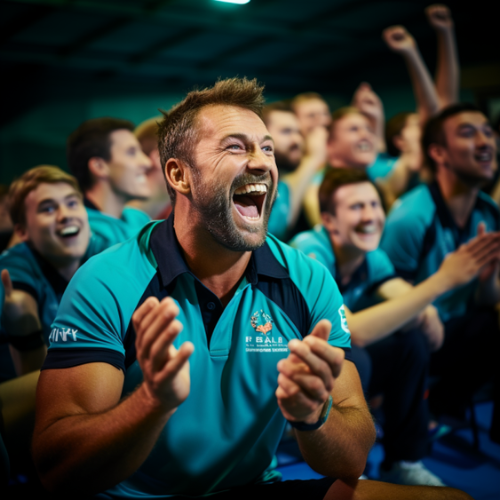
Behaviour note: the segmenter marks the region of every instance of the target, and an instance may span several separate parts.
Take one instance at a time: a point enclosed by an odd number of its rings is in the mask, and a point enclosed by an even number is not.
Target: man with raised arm
[[[273,207],[268,228],[270,233],[285,241],[289,239],[298,232],[308,229],[309,227],[302,209],[303,199],[311,180],[326,163],[326,145],[328,134],[326,127],[319,125],[314,128],[304,137],[301,133],[298,119],[289,105],[282,102],[276,102],[264,107],[262,115],[263,120],[273,139],[275,159],[280,176],[280,181],[278,185],[278,197]]]
[[[388,216],[382,247],[388,254],[399,276],[418,284],[436,272],[448,253],[474,238],[480,232],[498,232],[500,228],[500,214],[496,205],[490,197],[480,191],[481,186],[493,178],[497,166],[495,158],[496,147],[492,129],[485,115],[473,104],[457,104],[444,109],[427,123],[423,135],[423,150],[428,164],[435,174],[435,182],[415,188],[400,199]],[[440,377],[438,384],[432,388],[430,395],[431,409],[438,415],[447,414],[460,419],[465,418],[465,409],[474,391],[484,381],[493,379],[499,384],[499,374],[496,356],[499,346],[498,316],[494,308],[500,300],[500,287],[499,276],[500,256],[497,252],[495,260],[480,273],[479,278],[437,299],[434,303],[444,324],[445,336],[443,347],[431,358],[431,370]],[[500,403],[497,386],[491,439],[500,440]],[[469,369],[462,369],[466,363]]]
[[[99,494],[101,498],[175,497],[219,494],[212,498],[303,496],[310,498],[353,498],[355,488],[357,498],[388,498],[392,491],[397,498],[424,498],[419,489],[399,490],[390,485],[358,481],[375,436],[355,367],[349,359],[349,335],[338,288],[324,267],[265,233],[278,178],[272,140],[261,118],[262,90],[255,81],[231,79],[218,82],[213,88],[192,92],[166,115],[161,127],[161,158],[175,212],[168,220],[149,223],[137,237],[94,258],[75,276],[64,299],[53,327],[77,329],[75,338],[52,342],[38,388],[37,420],[32,450],[44,485],[57,493]],[[328,478],[309,482],[272,482],[276,475],[267,471],[287,420],[295,427],[299,445],[308,464]],[[436,488],[423,492],[432,498],[470,498],[458,492]]]
[[[78,181],[84,196],[90,224],[93,233],[106,240],[108,247],[136,235],[149,220],[149,216],[140,210],[126,206],[131,200],[147,200],[151,195],[151,188],[147,177],[152,165],[151,159],[144,154],[138,141],[134,134],[134,125],[126,120],[105,117],[84,121],[67,139],[67,159],[69,168]]]

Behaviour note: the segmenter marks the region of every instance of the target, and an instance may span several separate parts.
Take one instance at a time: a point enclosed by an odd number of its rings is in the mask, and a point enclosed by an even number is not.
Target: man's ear
[[[330,213],[328,212],[322,212],[321,214],[321,218],[323,226],[324,226],[328,233],[335,233],[337,230],[336,217]]]
[[[25,225],[21,224],[15,224],[14,229],[14,231],[19,240],[20,240],[24,242],[28,240],[29,239],[27,230]]]
[[[108,177],[109,173],[109,168],[107,162],[103,159],[99,157],[91,157],[88,162],[88,168],[92,176],[97,179],[104,179]]]
[[[429,146],[428,151],[429,156],[433,159],[437,166],[438,165],[446,165],[447,163],[447,153],[446,148],[440,145],[434,143]]]
[[[165,177],[171,188],[177,192],[186,196],[191,192],[191,174],[190,170],[183,161],[175,158],[170,158],[166,163],[164,171]]]

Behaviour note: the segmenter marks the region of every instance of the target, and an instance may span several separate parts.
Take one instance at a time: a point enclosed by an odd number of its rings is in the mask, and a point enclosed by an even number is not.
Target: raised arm
[[[9,347],[16,374],[20,376],[40,369],[46,356],[47,350],[41,334],[42,327],[38,314],[38,305],[35,299],[27,292],[14,289],[8,270],[4,269],[1,273],[2,282],[5,292],[5,299],[2,312],[2,321],[10,340]]]
[[[367,345],[391,334],[399,329],[423,310],[439,296],[454,288],[465,284],[478,276],[484,266],[491,263],[500,250],[500,235],[496,233],[489,233],[477,237],[447,256],[436,273],[416,286],[401,295],[369,308],[355,313],[346,313],[347,319],[351,332],[353,342],[362,346]],[[382,286],[380,290],[381,295],[395,295]],[[391,281],[385,283],[385,287],[395,286]]]
[[[440,4],[435,4],[424,9],[429,22],[436,32],[438,45],[437,58],[437,66],[435,78],[435,83],[441,109],[459,101],[459,84],[460,72],[457,49],[454,31],[454,25],[450,11],[447,6]]]
[[[154,298],[148,298],[134,314],[133,321],[136,333],[136,346],[137,358],[145,380],[131,395],[120,401],[124,378],[123,371],[105,363],[91,363],[64,369],[45,370],[41,374],[37,392],[37,416],[33,442],[33,457],[43,483],[51,492],[66,493],[77,491],[81,494],[92,494],[113,486],[137,470],[151,451],[162,429],[176,409],[188,397],[190,384],[188,359],[193,351],[193,344],[186,342],[177,350],[172,344],[183,327],[176,318],[179,309],[169,297],[160,302]]]
[[[378,95],[373,91],[369,83],[362,82],[356,90],[353,96],[352,105],[364,114],[370,121],[372,127],[377,137],[377,150],[380,152],[386,152],[385,135],[385,116],[382,102]]]
[[[417,104],[417,111],[419,115],[421,124],[423,124],[439,110],[439,102],[435,87],[428,70],[423,61],[415,41],[403,26],[392,26],[383,31],[383,39],[391,50],[401,55],[406,63],[412,84]]]
[[[306,152],[300,164],[295,171],[283,177],[283,181],[289,186],[290,192],[290,205],[287,223],[288,228],[292,227],[296,222],[307,191],[313,178],[318,171],[326,165],[326,145],[328,136],[328,132],[325,127],[319,126],[313,129],[306,137]]]

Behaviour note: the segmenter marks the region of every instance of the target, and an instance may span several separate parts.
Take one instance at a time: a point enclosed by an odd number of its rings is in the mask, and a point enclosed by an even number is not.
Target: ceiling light
[[[217,1],[227,3],[237,4],[241,5],[246,4],[250,2],[250,0],[214,0]]]

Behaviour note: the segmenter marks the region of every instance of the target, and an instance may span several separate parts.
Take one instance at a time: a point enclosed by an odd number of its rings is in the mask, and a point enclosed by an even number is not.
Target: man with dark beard
[[[283,240],[288,240],[299,232],[309,229],[309,225],[302,209],[302,205],[305,194],[312,179],[326,165],[326,146],[328,134],[326,127],[320,125],[312,128],[305,138],[301,132],[298,119],[292,109],[286,103],[277,102],[267,106],[263,109],[262,118],[273,139],[275,148],[275,160],[281,177],[278,187],[279,196],[273,208],[269,225],[269,232]]]
[[[40,376],[33,454],[44,485],[60,494],[97,495],[102,498],[180,498],[209,495],[217,500],[243,497],[276,498],[282,497],[335,498],[424,498],[421,490],[358,480],[375,437],[374,430],[353,362],[349,361],[350,342],[341,296],[327,269],[265,233],[277,182],[272,140],[259,115],[263,103],[262,90],[255,81],[232,79],[218,82],[213,88],[192,92],[166,115],[161,127],[161,159],[175,211],[168,220],[150,223],[134,238],[89,261],[70,284],[53,327],[73,334],[51,344],[45,368]],[[328,478],[309,481],[277,482],[276,472],[268,469],[287,420],[295,427],[298,441],[308,464]],[[426,490],[428,498],[471,498],[458,492],[439,488]]]
[[[382,245],[401,277],[418,284],[434,273],[447,255],[482,232],[500,231],[500,214],[494,201],[479,189],[493,178],[497,167],[495,157],[496,147],[492,128],[484,114],[472,104],[457,104],[447,107],[425,125],[423,136],[423,150],[428,164],[435,174],[435,182],[415,188],[397,202],[388,217]],[[474,390],[488,379],[495,379],[495,407],[491,435],[492,439],[500,443],[500,372],[498,368],[497,355],[500,345],[500,335],[495,305],[500,302],[500,254],[493,263],[485,268],[476,280],[441,297],[434,302],[445,329],[445,340],[440,350],[432,355],[430,372],[440,376],[439,383],[432,388],[429,399],[431,410],[438,416],[445,414],[463,420],[467,404]]]

